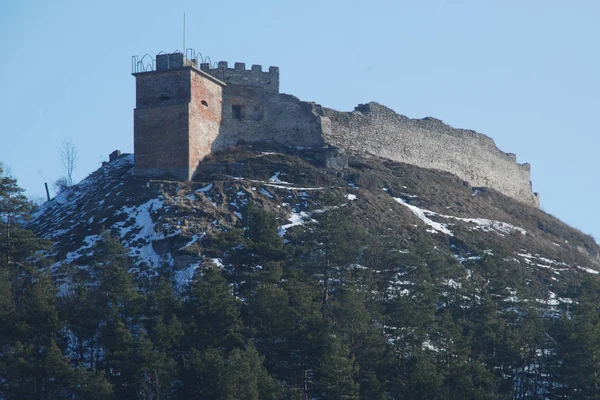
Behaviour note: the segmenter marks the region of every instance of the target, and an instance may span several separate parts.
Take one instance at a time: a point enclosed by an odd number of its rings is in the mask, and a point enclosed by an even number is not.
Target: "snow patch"
[[[453,236],[453,233],[448,229],[446,224],[439,223],[432,220],[427,217],[427,215],[438,215],[431,211],[422,209],[418,207],[409,204],[403,199],[394,197],[394,200],[410,209],[413,213],[416,216],[424,222],[424,223],[432,228],[430,232],[434,233],[438,232]]]
[[[272,199],[275,197],[270,193],[270,192],[263,188],[261,188],[260,193]]]
[[[185,268],[179,271],[175,271],[174,278],[175,282],[178,287],[182,287],[188,284],[192,281],[195,274],[197,268],[199,268],[199,264],[195,263],[197,264],[192,264]]]
[[[292,213],[288,220],[291,223],[280,226],[279,231],[279,237],[283,237],[288,229],[295,226],[302,225],[309,220],[309,213],[303,212],[296,212]]]
[[[269,178],[269,182],[272,183],[276,183],[280,184],[291,185],[291,183],[283,181],[279,179],[280,171],[277,172]]]
[[[204,193],[204,194],[211,190],[213,187],[213,183],[210,183],[210,184],[202,188],[196,190],[195,192]]]
[[[448,228],[448,224],[433,221],[429,216],[435,216],[446,219],[452,219],[476,225],[471,230],[481,230],[487,232],[493,231],[501,236],[515,232],[517,232],[523,235],[527,235],[527,232],[523,229],[507,223],[483,218],[465,218],[441,214],[412,205],[407,203],[403,198],[393,197],[394,200],[410,209],[413,213],[427,225],[431,227],[427,232],[437,233],[437,232],[446,234],[450,236],[454,236],[452,232]]]
[[[595,274],[600,274],[600,272],[589,268],[578,266],[577,267],[577,268],[588,273]]]

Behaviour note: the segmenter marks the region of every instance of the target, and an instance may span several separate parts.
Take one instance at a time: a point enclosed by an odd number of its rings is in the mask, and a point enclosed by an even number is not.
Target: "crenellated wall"
[[[228,67],[228,62],[224,61],[220,61],[217,68],[210,68],[209,64],[204,63],[200,64],[200,69],[216,77],[225,83],[231,85],[242,85],[259,87],[269,92],[279,93],[279,68],[273,66],[269,67],[268,71],[262,72],[262,65],[252,65],[248,71],[244,63],[236,62],[233,69]]]

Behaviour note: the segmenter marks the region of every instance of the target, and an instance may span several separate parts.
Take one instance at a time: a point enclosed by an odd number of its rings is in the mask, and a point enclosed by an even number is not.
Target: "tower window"
[[[208,103],[204,100],[202,100],[201,103],[203,106],[208,107]]]
[[[234,119],[242,119],[243,116],[242,107],[241,105],[232,105],[232,114]]]
[[[164,95],[160,95],[158,99],[159,102],[162,102],[170,100],[170,97],[168,95],[162,94]]]

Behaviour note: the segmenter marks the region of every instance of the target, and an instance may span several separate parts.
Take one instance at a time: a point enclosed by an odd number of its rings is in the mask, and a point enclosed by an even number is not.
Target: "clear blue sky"
[[[600,239],[598,170],[600,137],[597,120],[600,90],[600,2],[596,0],[423,0],[419,1],[397,0],[278,0],[212,1],[168,0],[121,1],[7,0],[0,1],[0,42],[3,53],[0,63],[0,158],[31,196],[43,195],[43,181],[52,182],[62,174],[58,155],[61,138],[72,137],[81,156],[74,176],[78,181],[97,168],[112,150],[133,151],[134,78],[130,74],[132,55],[182,49],[182,12],[187,12],[187,44],[213,59],[281,67],[281,91],[340,110],[351,110],[358,104],[374,100],[414,119],[431,115],[459,128],[473,129],[491,136],[503,151],[517,153],[518,161],[532,163],[533,189],[541,193],[542,209]]]

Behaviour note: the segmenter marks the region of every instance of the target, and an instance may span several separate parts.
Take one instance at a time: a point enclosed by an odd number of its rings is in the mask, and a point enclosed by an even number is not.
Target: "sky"
[[[517,161],[531,163],[533,189],[540,193],[542,209],[600,240],[600,217],[597,202],[600,197],[598,182],[600,136],[596,119],[600,102],[600,51],[600,3],[596,0],[366,0],[247,0],[243,1],[151,0],[138,1],[2,0],[0,4],[0,48],[5,52],[0,63],[0,160],[32,198],[44,196],[44,181],[50,184],[63,175],[59,154],[62,140],[70,138],[80,154],[73,178],[78,182],[99,167],[111,151],[133,152],[133,109],[135,105],[135,82],[131,74],[131,56],[183,49],[183,13],[186,12],[186,45],[214,60],[280,67],[280,91],[342,111],[352,111],[357,104],[377,101],[410,118],[436,117],[457,128],[472,129],[492,137],[501,150],[517,154]]]

